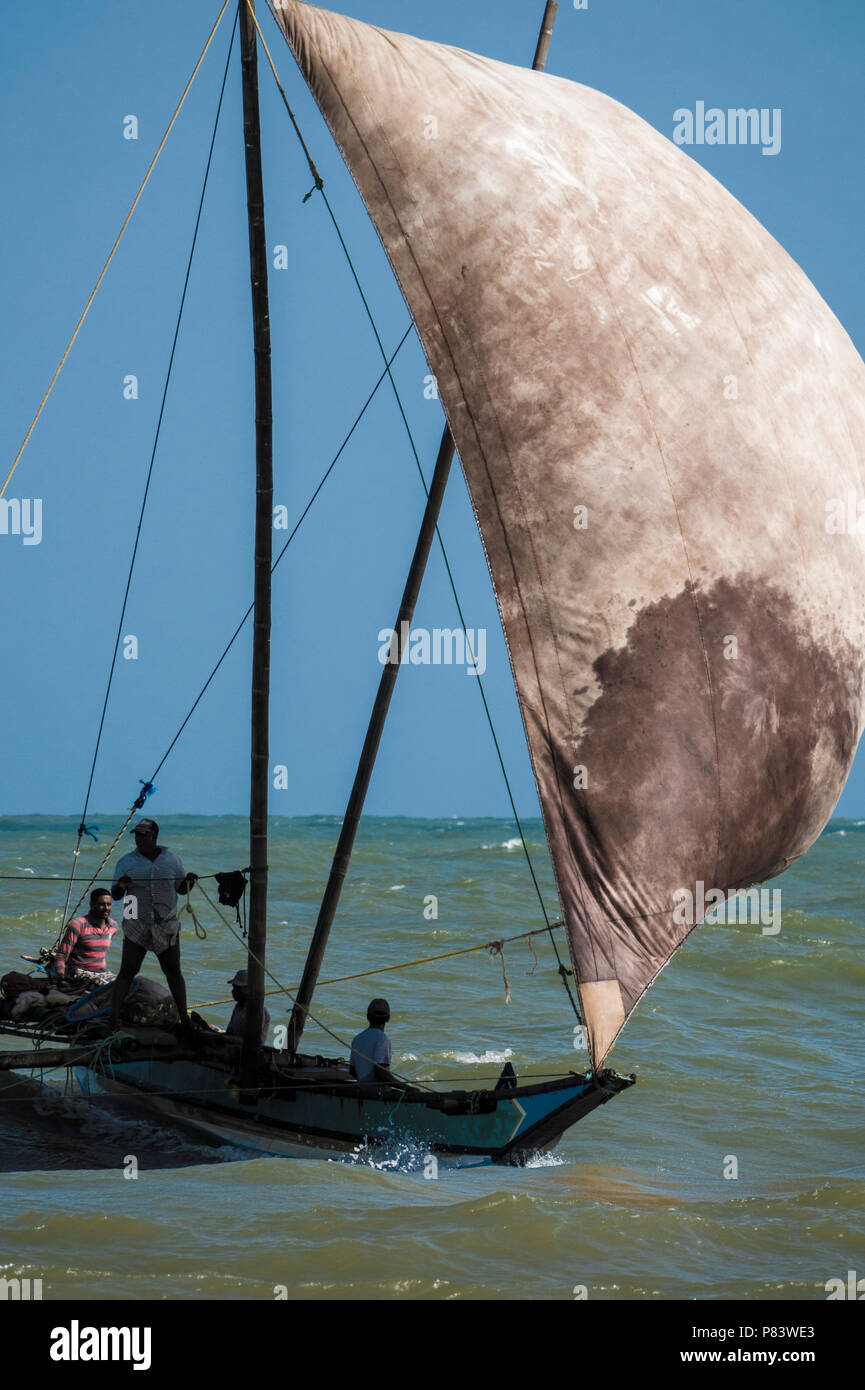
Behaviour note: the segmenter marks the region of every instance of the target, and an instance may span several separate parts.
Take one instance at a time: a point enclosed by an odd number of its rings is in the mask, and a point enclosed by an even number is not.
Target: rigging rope
[[[89,891],[101,875],[103,869],[118,842],[129,825],[136,811],[141,809],[147,796],[153,790],[152,784],[147,783],[144,790],[132,805],[126,818],[114,838],[80,897],[72,913],[73,918],[83,903]],[[55,947],[59,944],[66,922],[61,920],[58,936],[55,942]]]
[[[399,352],[411,333],[413,327],[410,323],[372,389],[337,451],[333,457],[287,539],[273,563],[270,573],[273,573],[294,538],[332,471],[351,439]],[[250,604],[209,675],[147,783],[142,782],[145,797],[152,791],[156,777],[163,766],[253,610],[255,604]],[[121,613],[110,674],[90,777],[84,811],[79,828],[61,924],[61,933],[68,919],[69,903],[83,834],[88,833],[85,821],[96,758],[102,731],[123,620],[123,613]],[[182,312],[204,197],[228,68],[237,22],[236,17],[220,96],[199,208],[177,324],[159,418],[161,422]],[[81,906],[89,890],[99,877],[113,850],[129,824],[135,811],[143,806],[143,797],[139,796],[133,804],[127,817],[83,892],[72,912],[73,917]],[[132,566],[134,562],[154,459],[159,430],[158,425],[138,528]],[[124,602],[124,613],[132,574],[131,566]]]
[[[238,934],[231,923],[226,919],[204,888],[198,883],[203,895],[220,919],[251,958],[259,964],[264,972],[273,982],[277,989],[268,993],[283,993],[290,999],[293,1006],[297,1003],[294,994],[276,978],[264,962],[260,960]],[[344,1048],[351,1050],[351,1044],[341,1037],[325,1024],[307,1008],[305,1012],[307,1018],[317,1025]],[[422,1083],[416,1083],[402,1076],[391,1069],[392,1075],[403,1084],[407,1086],[415,1086],[422,1085],[424,1089],[432,1089]],[[376,1060],[361,1053],[369,1061]]]
[[[205,197],[239,15],[238,8],[232,29],[213,127],[175,327],[168,362],[152,448],[116,634],[84,802],[72,863],[63,915],[65,925],[83,835],[87,833],[86,820],[101,741],[136,560],[170,382],[200,225]]]
[[[302,147],[314,180],[314,189],[306,196],[310,198],[312,191],[320,191],[361,298],[384,362],[384,368],[374,388],[339,450],[331,462],[287,540],[273,564],[271,572],[275,570],[352,435],[381,383],[386,375],[390,382],[416,463],[424,491],[429,496],[418,452],[391,369],[392,364],[411,331],[411,324],[390,358],[387,357],[373,314],[356,271],[346,243],[324,188],[323,183],[302,135],[279,79],[272,58],[257,21],[250,7],[254,24],[265,50],[270,66],[287,111]],[[78,831],[78,842],[74,854],[64,914],[64,926],[82,837],[87,831],[85,821],[193,258],[227,76],[228,68],[236,30],[237,14],[233,27],[165,383],[156,431],[85,801],[85,805]],[[223,15],[228,0],[224,5],[210,35],[58,368],[4,485],[5,489],[94,297]],[[565,975],[572,973],[565,970],[559,955],[553,931],[533,866],[524,832],[514,802],[512,791],[480,676],[477,678],[486,716],[496,751],[516,824],[548,932],[556,954],[559,971],[575,1013],[580,1018]],[[96,881],[136,810],[139,809],[145,797],[153,788],[153,781],[178,739],[253,609],[250,605],[156,769],[151,780],[145,784],[143,794],[138,798],[84,891],[72,915],[83,902],[88,890]],[[447,953],[438,957],[428,957],[415,962],[381,968],[379,971],[361,972],[353,976],[339,977],[346,980],[408,967],[452,956],[485,949],[501,955],[506,994],[510,996],[502,950],[505,940],[527,939],[544,931],[521,933],[519,936]],[[441,531],[435,529],[461,623],[468,643],[468,633]],[[312,1015],[308,1015],[343,1046],[347,1044]],[[279,983],[268,969],[266,972],[278,987],[279,992],[285,993],[294,1000],[289,991]],[[218,911],[215,909],[230,930],[233,930]],[[337,980],[324,981],[321,983],[336,983]],[[199,931],[196,918],[196,930]],[[557,923],[556,928],[563,924]]]
[[[380,375],[336,453],[332,459],[270,569],[273,574],[299,529],[370,405],[387,373],[386,367]],[[169,756],[194,712],[254,609],[254,603],[251,603],[244,614],[227,644],[158,764],[151,778],[152,783]],[[412,331],[411,322],[388,361],[387,366],[392,365]]]
[[[88,313],[160,155],[218,28],[229,1],[225,0],[195,66],[141,183],[129,210],[63,353],[15,457],[0,491],[2,496],[18,464]]]
[[[580,1011],[573,996],[568,978],[573,972],[563,965],[550,925],[550,921],[516,805],[483,684],[469,638],[465,619],[441,531],[436,524],[436,534],[467,646],[472,658],[479,691],[512,811],[533,884],[555,954],[559,974],[575,1016],[582,1022]],[[383,345],[372,311],[320,176],[301,133],[251,4],[246,0],[248,9],[265,52],[274,79],[294,129],[298,136],[314,180],[313,191],[319,192],[338,238],[368,318],[381,355],[387,361]],[[408,439],[425,495],[429,500],[429,491],[415,442],[393,374],[388,366],[387,374]],[[274,20],[278,24],[271,0],[266,0]]]
[[[471,953],[486,951],[497,954],[501,953],[504,946],[511,943],[546,934],[547,928],[543,927],[497,940],[411,960],[374,969],[319,981],[317,987],[347,982],[414,967],[428,963],[436,962]],[[219,999],[190,1006],[197,1009],[213,1007],[230,1003],[232,999]],[[563,929],[563,922],[551,923],[551,930]],[[268,996],[282,991],[280,986],[280,990],[266,991]],[[298,984],[292,988],[300,988]]]

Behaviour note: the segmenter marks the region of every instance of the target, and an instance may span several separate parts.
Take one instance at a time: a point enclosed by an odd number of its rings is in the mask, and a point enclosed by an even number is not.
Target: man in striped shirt
[[[54,974],[58,985],[83,983],[95,985],[108,982],[112,977],[107,971],[107,952],[114,934],[119,929],[111,917],[112,899],[110,892],[105,889],[94,889],[90,896],[90,909],[88,913],[69,922],[60,941],[54,964]]]

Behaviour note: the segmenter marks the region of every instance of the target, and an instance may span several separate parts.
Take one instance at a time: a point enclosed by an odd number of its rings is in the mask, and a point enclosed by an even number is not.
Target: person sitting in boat
[[[371,1001],[367,1010],[368,1028],[356,1035],[352,1041],[350,1069],[353,1076],[360,1082],[371,1082],[375,1081],[397,1083],[389,1068],[391,1063],[391,1043],[385,1032],[386,1025],[390,1018],[389,1004],[386,1000],[378,998]]]
[[[119,860],[111,893],[112,899],[126,898],[123,921],[123,953],[113,995],[110,1023],[113,1031],[117,1027],[121,1004],[148,951],[152,950],[156,955],[178,1012],[182,1031],[188,1037],[198,1037],[188,1016],[185,981],[181,972],[179,935],[180,924],[177,918],[177,894],[187,894],[197,880],[197,875],[186,872],[178,856],[158,842],[159,826],[153,819],[144,818],[133,828],[136,849]]]
[[[117,924],[111,917],[112,895],[106,888],[95,888],[90,895],[90,906],[87,914],[76,918],[68,923],[60,940],[53,966],[53,976],[58,987],[97,986],[110,982],[114,977],[107,969],[107,953],[113,937],[118,929]]]
[[[245,1033],[248,1002],[248,970],[238,970],[233,978],[227,982],[232,986],[232,996],[235,1001],[235,1006],[226,1030],[226,1036],[243,1037]],[[261,1040],[262,1047],[266,1044],[271,1015],[265,1006],[262,1011]]]

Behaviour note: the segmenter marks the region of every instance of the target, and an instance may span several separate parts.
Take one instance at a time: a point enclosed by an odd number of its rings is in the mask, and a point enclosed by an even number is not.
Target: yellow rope
[[[261,30],[254,10],[248,0],[247,5],[254,25],[265,52],[273,75],[280,91],[285,99],[285,93],[279,78],[272,58],[264,36]]]
[[[42,398],[0,491],[1,498],[22,456],[45,405],[50,395],[86,317],[158,159],[224,14],[229,0],[224,0],[222,8],[156,151],[147,170],[133,202],[117,236],[54,373]]]
[[[471,953],[487,950],[494,954],[501,954],[503,946],[510,942],[527,939],[547,933],[546,927],[491,942],[443,953],[340,977],[335,977],[318,982],[318,986],[335,984],[378,975]],[[193,1008],[200,1009],[231,1003],[234,999],[219,999],[189,1006]],[[267,991],[265,996],[286,992],[282,989]],[[560,929],[564,923],[554,923],[552,929]],[[299,987],[299,983],[288,988],[296,991]]]
[[[247,0],[247,7],[264,50],[273,76],[307,161],[314,180],[314,187],[320,189],[324,187],[317,169],[278,75],[268,46],[257,20],[251,1]],[[267,4],[280,32],[282,32],[278,19],[270,0],[267,0]],[[311,190],[304,202],[311,196]]]

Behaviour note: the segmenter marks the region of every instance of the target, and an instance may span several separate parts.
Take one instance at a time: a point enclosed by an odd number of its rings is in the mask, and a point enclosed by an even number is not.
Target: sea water
[[[62,1077],[0,1094],[0,1277],[42,1280],[42,1299],[132,1298],[681,1299],[825,1299],[827,1280],[865,1274],[865,912],[862,898],[865,822],[836,820],[802,861],[771,884],[782,891],[781,930],[765,935],[759,921],[698,926],[639,1005],[609,1060],[621,1072],[636,1072],[638,1084],[573,1127],[555,1150],[523,1168],[434,1168],[398,1131],[389,1152],[361,1150],[344,1160],[261,1157],[194,1137],[120,1099],[106,1109],[64,1092]],[[548,936],[388,973],[382,967],[499,940],[544,924],[512,821],[369,819],[362,825],[303,1047],[343,1057],[373,995],[390,999],[393,1066],[404,1076],[468,1086],[494,1082],[506,1060],[524,1081],[587,1066]],[[71,818],[0,818],[0,964],[6,972],[56,937],[75,825]],[[286,987],[298,981],[339,823],[321,818],[272,820],[268,966]],[[191,901],[208,936],[199,940],[186,918],[181,950],[191,1005],[223,1027],[231,1009],[227,979],[245,963],[242,942],[197,891]],[[160,817],[161,839],[200,875],[248,863],[247,825],[240,817]],[[539,822],[529,822],[526,835],[552,917],[556,903]],[[107,846],[86,841],[80,872],[83,888]],[[288,999],[279,993],[268,998],[273,1027],[287,1021]],[[381,973],[330,985],[329,979],[377,970]]]

